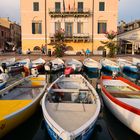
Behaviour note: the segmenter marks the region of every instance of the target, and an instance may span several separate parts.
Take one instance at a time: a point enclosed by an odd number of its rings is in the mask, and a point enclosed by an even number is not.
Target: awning
[[[131,39],[121,39],[121,41],[125,41],[126,44],[133,44],[134,45],[136,50],[139,48],[140,48],[140,40],[137,40],[133,39],[135,40]]]
[[[9,45],[13,46],[16,45],[12,42],[5,42]]]

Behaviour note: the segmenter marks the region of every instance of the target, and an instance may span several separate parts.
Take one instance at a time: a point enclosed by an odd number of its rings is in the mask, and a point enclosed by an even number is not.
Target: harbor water
[[[101,95],[100,97],[102,105],[102,107],[100,113],[100,114],[96,123],[96,126],[94,130],[93,134],[90,139],[91,140],[140,140],[140,136],[135,133],[129,129],[113,116],[113,115],[107,108],[104,104],[103,99],[102,101]],[[41,106],[40,107],[36,113],[24,123],[19,126],[2,139],[3,140],[51,140],[44,125],[44,122]],[[95,86],[96,83],[98,78],[98,74],[88,73],[84,73],[86,72],[82,73],[89,81],[89,82]],[[140,75],[136,74],[135,75],[130,73],[124,73],[124,77],[129,79],[135,83],[139,85],[140,85],[139,80],[140,82]],[[48,74],[47,75],[47,79],[48,83],[51,83],[60,76],[64,72],[56,72],[58,73]],[[21,76],[19,75],[15,76],[14,75],[13,81],[11,80],[12,82]],[[106,73],[106,72],[103,74],[110,75],[110,73]],[[97,90],[100,96],[101,94],[99,90]]]

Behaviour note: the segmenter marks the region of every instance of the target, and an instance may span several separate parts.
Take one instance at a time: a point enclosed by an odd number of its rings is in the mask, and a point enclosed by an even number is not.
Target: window
[[[101,34],[106,33],[107,29],[107,23],[105,22],[99,22],[98,25],[98,34]]]
[[[39,11],[39,2],[33,2],[33,11]]]
[[[61,10],[61,6],[60,2],[55,2],[55,12],[60,12]]]
[[[83,12],[83,2],[78,2],[78,12]]]
[[[79,34],[83,33],[83,23],[82,22],[78,22],[77,25],[77,33]]]
[[[42,34],[42,23],[32,23],[32,34]]]
[[[66,24],[65,22],[65,32],[66,36],[70,36],[71,37],[73,33],[73,23],[71,23],[67,22]]]
[[[1,35],[3,38],[4,34],[4,31],[1,31]]]
[[[61,23],[59,22],[55,22],[55,32],[61,29]]]
[[[105,2],[99,2],[99,11],[105,11]]]

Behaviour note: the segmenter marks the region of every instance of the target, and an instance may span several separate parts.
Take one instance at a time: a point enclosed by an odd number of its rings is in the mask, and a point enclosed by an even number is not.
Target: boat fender
[[[74,71],[75,70],[71,67],[67,67],[64,72],[64,73],[66,76],[72,74]]]

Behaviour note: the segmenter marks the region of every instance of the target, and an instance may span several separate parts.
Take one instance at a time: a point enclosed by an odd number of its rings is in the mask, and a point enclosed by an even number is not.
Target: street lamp
[[[46,3],[47,5],[47,0],[45,0],[45,41],[46,51],[47,49],[47,10]]]
[[[93,55],[94,43],[94,0],[92,0],[92,53]]]

